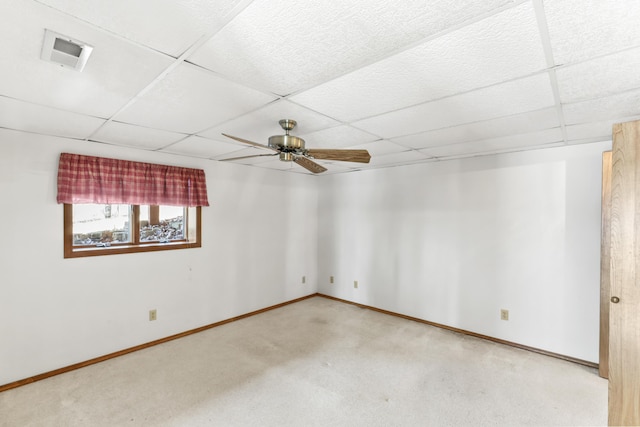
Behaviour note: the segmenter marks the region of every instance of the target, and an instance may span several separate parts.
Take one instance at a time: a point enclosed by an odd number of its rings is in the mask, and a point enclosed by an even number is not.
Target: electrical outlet
[[[306,282],[306,276],[302,276],[302,283],[305,284]]]
[[[503,320],[508,321],[509,319],[509,311],[505,309],[501,309],[500,312],[500,319]]]
[[[155,309],[149,311],[149,321],[155,321],[157,318],[157,310]]]
[[[329,281],[332,285],[334,282],[334,276],[330,276]]]
[[[354,288],[356,288],[357,290],[358,286],[358,281],[356,281],[358,280],[354,281]]]

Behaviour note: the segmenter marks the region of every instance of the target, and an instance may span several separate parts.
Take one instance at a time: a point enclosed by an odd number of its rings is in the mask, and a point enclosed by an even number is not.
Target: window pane
[[[72,226],[73,234],[73,246],[88,245],[109,245],[113,243],[127,243],[131,242],[131,210],[130,205],[114,204],[73,204],[73,222]]]
[[[156,207],[140,206],[140,242],[150,241],[169,242],[167,241],[185,240],[185,231],[185,208],[172,206],[161,206],[157,207],[158,211],[154,214]]]

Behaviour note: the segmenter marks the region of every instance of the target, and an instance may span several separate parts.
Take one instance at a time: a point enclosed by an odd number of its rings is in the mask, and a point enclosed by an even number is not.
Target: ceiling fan
[[[285,130],[285,135],[277,135],[269,137],[268,146],[237,137],[226,134],[221,134],[227,137],[249,145],[274,151],[276,153],[252,155],[223,159],[221,160],[226,161],[237,160],[247,158],[278,155],[281,161],[292,161],[303,167],[313,173],[322,173],[328,169],[310,159],[358,162],[361,163],[369,163],[371,157],[367,150],[361,149],[309,149],[305,148],[305,141],[301,138],[291,135],[290,132],[297,124],[296,120],[284,119],[279,121],[280,126]]]

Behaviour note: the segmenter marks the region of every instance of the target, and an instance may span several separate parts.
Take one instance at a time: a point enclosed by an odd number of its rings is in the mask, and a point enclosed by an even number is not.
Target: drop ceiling
[[[331,2],[306,2],[287,0],[3,0],[0,29],[4,42],[0,44],[0,127],[28,132],[208,159],[213,161],[265,152],[221,136],[222,132],[265,144],[269,136],[283,133],[277,120],[290,117],[299,123],[292,133],[305,139],[308,148],[364,148],[373,155],[370,164],[317,161],[329,169],[325,174],[610,140],[612,123],[640,119],[640,0],[535,0],[529,1],[479,0],[350,0]],[[88,43],[94,49],[82,73],[40,59],[45,29]],[[307,170],[269,156],[234,161],[250,166],[307,174]]]

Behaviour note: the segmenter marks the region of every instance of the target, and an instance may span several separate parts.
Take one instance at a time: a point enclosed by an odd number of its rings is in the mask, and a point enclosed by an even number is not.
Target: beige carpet
[[[306,300],[194,335],[12,390],[0,394],[0,426],[407,426],[607,425],[607,382],[599,377],[594,369],[458,334],[319,297]]]

